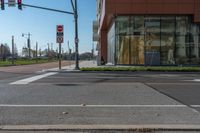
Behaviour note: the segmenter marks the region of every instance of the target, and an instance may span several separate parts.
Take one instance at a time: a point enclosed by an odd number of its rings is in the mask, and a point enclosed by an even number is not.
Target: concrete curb
[[[7,125],[3,126],[0,126],[0,131],[91,131],[89,130],[97,131],[101,130],[118,131],[200,131],[200,125]]]

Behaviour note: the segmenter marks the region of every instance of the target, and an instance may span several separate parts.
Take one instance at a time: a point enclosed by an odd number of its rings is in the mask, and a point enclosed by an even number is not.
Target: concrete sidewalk
[[[79,66],[80,68],[84,68],[91,67],[89,68],[93,67],[97,67],[97,61],[93,60],[91,61],[80,61]],[[75,68],[75,64],[71,64],[73,65],[66,66],[62,66],[62,70],[59,70],[59,68],[54,68],[46,70],[48,71],[77,71],[73,69]]]

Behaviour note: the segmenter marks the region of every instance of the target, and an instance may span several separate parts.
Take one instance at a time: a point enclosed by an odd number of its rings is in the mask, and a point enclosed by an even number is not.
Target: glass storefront
[[[192,17],[188,16],[117,16],[115,21],[108,34],[108,61],[114,64],[129,65],[200,65],[200,25],[192,23]]]
[[[107,37],[108,35],[108,41],[107,39],[108,45],[108,60],[107,60],[109,64],[115,64],[115,25],[114,23],[109,31]]]

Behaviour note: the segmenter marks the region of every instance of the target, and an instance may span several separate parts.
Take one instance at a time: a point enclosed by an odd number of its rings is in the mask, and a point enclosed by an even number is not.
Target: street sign
[[[59,32],[58,31],[57,36],[63,36],[63,33]]]
[[[57,32],[63,32],[63,25],[58,25],[57,28]]]
[[[64,41],[62,36],[57,36],[57,43],[61,44],[61,43],[65,42]]]
[[[56,39],[57,43],[61,44],[62,43],[64,42],[64,36],[63,38],[64,34],[64,31],[63,33],[64,29],[64,26],[62,25],[57,25],[57,35]]]
[[[59,43],[59,70],[61,70],[62,66],[61,61],[62,63],[61,54],[61,45],[64,41],[64,37],[63,39],[64,33],[63,34],[64,30],[64,26],[62,25],[57,25],[57,30],[56,28],[57,32],[56,39],[57,43]]]
[[[16,0],[8,0],[8,6],[11,7],[15,7],[16,5]]]

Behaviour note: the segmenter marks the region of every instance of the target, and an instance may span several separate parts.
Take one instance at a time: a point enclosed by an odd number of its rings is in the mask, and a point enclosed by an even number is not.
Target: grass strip
[[[35,59],[31,60],[16,60],[15,62],[15,66],[21,65],[25,65],[38,64],[46,63],[50,62],[54,62],[54,60],[50,60],[50,61],[45,59],[45,60],[38,59],[40,60],[38,60]],[[0,61],[0,67],[14,66],[12,64],[12,61],[9,60],[7,61]]]
[[[149,71],[164,72],[200,72],[200,67],[181,67],[177,66],[169,67],[161,66],[163,67],[149,67],[139,66],[141,67],[137,66],[132,66],[134,67],[102,67],[86,68],[81,68],[82,71],[132,71],[130,72],[139,71]]]

